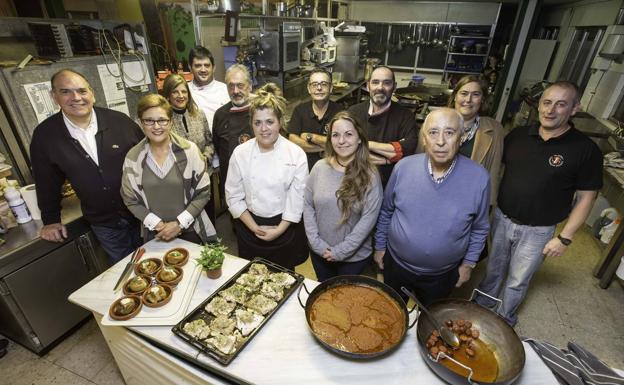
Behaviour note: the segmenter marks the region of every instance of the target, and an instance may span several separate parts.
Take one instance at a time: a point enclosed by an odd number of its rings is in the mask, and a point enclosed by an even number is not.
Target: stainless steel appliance
[[[301,23],[297,22],[283,22],[279,27],[279,31],[267,31],[260,33],[258,40],[260,43],[261,51],[257,59],[257,68],[261,70],[277,72],[282,71],[286,71],[298,68],[300,64],[301,33],[302,29]]]
[[[32,221],[13,229],[5,235],[7,243],[3,247],[5,254],[0,257],[0,333],[38,354],[43,354],[51,345],[79,323],[90,315],[88,311],[68,302],[67,297],[74,291],[95,277],[106,268],[105,255],[98,245],[88,224],[84,219],[80,218],[67,225],[69,236],[62,244],[40,240],[38,233],[43,224],[39,221]],[[72,205],[78,211],[79,202],[75,199]]]
[[[353,83],[358,82],[364,79],[365,68],[368,51],[367,44],[367,40],[363,34],[340,34],[336,33],[335,39],[337,44],[336,61],[334,67],[334,72],[339,72],[343,73],[343,81]]]

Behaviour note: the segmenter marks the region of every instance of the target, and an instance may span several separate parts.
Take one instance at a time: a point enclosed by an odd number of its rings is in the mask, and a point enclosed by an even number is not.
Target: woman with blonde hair
[[[121,194],[124,202],[133,215],[143,223],[142,235],[146,242],[155,237],[164,241],[169,241],[177,237],[196,243],[204,243],[216,240],[215,228],[203,208],[210,199],[210,179],[207,171],[205,159],[196,145],[172,132],[172,107],[164,97],[156,94],[149,94],[140,99],[137,109],[139,119],[145,135],[144,139],[128,151],[124,162],[123,169]]]
[[[325,147],[326,157],[317,162],[310,172],[305,192],[304,219],[306,233],[311,250],[312,262],[319,282],[338,275],[356,275],[361,273],[368,263],[372,254],[372,234],[382,202],[383,194],[380,177],[369,156],[368,141],[365,133],[351,113],[344,111],[336,114],[329,123],[328,136]]]
[[[284,125],[284,99],[264,90],[259,90],[250,107],[251,124],[255,137],[236,147],[230,159],[225,188],[226,202],[235,221],[237,235],[239,256],[248,259],[262,257],[292,270],[295,266],[307,260],[308,251],[305,239],[305,232],[301,223],[305,182],[308,173],[306,156],[302,149],[280,135],[280,131]]]
[[[208,172],[210,176],[213,172],[211,165],[215,150],[214,148],[212,136],[208,121],[205,114],[194,101],[187,82],[181,75],[175,74],[171,74],[164,79],[163,88],[163,95],[169,102],[172,108],[172,131],[181,137],[196,144],[206,159],[208,167]],[[214,200],[210,200],[206,206],[206,210],[213,224],[216,220],[215,213]]]

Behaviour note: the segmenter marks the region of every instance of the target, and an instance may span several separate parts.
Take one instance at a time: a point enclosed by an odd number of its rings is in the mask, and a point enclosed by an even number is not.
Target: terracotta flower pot
[[[215,279],[221,277],[222,273],[222,269],[220,266],[219,268],[211,270],[205,270],[206,274],[207,274],[208,278]]]

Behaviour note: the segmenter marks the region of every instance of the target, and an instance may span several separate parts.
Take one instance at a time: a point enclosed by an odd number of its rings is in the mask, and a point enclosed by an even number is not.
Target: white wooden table
[[[337,356],[324,349],[314,338],[308,328],[304,311],[299,304],[295,292],[282,306],[228,366],[223,366],[174,335],[169,326],[136,327],[106,326],[101,324],[102,315],[106,313],[115,296],[112,289],[130,257],[124,259],[71,295],[68,300],[93,312],[95,317],[127,384],[226,384],[230,382],[263,384],[355,384],[359,385],[425,384],[429,385],[444,384],[427,366],[418,351],[415,328],[410,329],[401,345],[393,352],[380,358],[366,361],[354,361]],[[214,281],[202,275],[199,281],[188,310],[192,310],[245,265],[248,261],[228,255],[224,264],[222,277]],[[551,372],[529,346],[525,344],[526,365],[516,384],[525,385],[558,384]],[[155,343],[201,362],[203,369],[191,364],[152,344]],[[166,244],[166,248],[189,245],[186,241],[176,240]],[[156,247],[165,248],[161,242],[152,241],[144,245],[148,251]],[[310,290],[319,283],[306,279],[305,283]],[[304,302],[306,294],[302,292]]]

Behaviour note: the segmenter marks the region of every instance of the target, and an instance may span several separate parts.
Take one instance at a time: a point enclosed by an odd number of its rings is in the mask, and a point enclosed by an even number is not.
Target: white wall
[[[594,26],[606,26],[614,24],[617,15],[620,8],[624,5],[624,1],[620,0],[595,0],[593,1],[581,1],[561,6],[551,7],[543,9],[540,15],[538,28],[544,26],[560,26],[560,31],[558,37],[558,47],[550,71],[547,76],[548,81],[553,81],[557,80],[571,43],[575,27]]]
[[[412,21],[417,22],[450,22],[484,24],[494,24],[497,18],[499,3],[459,3],[437,2],[401,1],[360,0],[350,2],[350,18],[354,20],[385,22]]]

